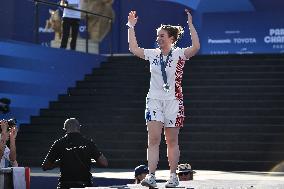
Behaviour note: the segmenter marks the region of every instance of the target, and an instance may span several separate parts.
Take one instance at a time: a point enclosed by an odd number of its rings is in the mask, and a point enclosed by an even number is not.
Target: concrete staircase
[[[183,84],[186,117],[185,124],[180,133],[180,143],[181,155],[180,162],[190,162],[194,169],[225,170],[244,170],[269,171],[284,159],[284,72],[283,55],[233,55],[231,56],[204,56],[196,57],[186,63]],[[69,88],[68,94],[59,95],[58,100],[51,102],[48,109],[42,109],[39,116],[31,117],[31,124],[22,126],[17,141],[18,159],[21,164],[31,166],[39,166],[53,141],[63,135],[62,129],[64,120],[69,117],[76,117],[81,121],[83,126],[82,131],[85,135],[94,139],[98,146],[108,158],[111,168],[133,168],[139,164],[146,163],[147,133],[144,118],[145,99],[149,84],[149,67],[148,62],[134,57],[120,56],[122,57],[110,57],[107,62],[103,63],[101,68],[94,69],[92,74],[86,75],[84,81],[78,81],[75,87]],[[166,146],[163,141],[161,144],[159,168],[168,168],[166,153]]]

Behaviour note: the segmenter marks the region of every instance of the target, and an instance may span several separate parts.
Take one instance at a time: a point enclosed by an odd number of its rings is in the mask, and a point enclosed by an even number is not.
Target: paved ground
[[[196,170],[193,181],[185,182],[180,182],[180,187],[191,189],[255,189],[284,189],[284,172],[231,172],[203,170]],[[96,169],[96,172],[92,174],[95,177],[107,178],[122,179],[132,179],[134,175],[133,170],[121,169]],[[58,169],[51,171],[47,172],[43,172],[38,168],[31,168],[31,176],[58,176],[59,174]],[[122,188],[137,189],[139,188],[144,189],[148,188],[139,185],[129,184],[122,186],[98,187],[91,187],[98,189]],[[160,170],[155,173],[158,180],[167,180],[169,172],[166,170]],[[159,183],[157,188],[164,188],[164,183]]]
[[[279,173],[273,172],[275,173],[255,172],[231,172],[213,171],[197,170],[193,181],[185,182],[181,182],[180,186],[188,189],[192,188],[197,189],[284,189],[284,173]],[[168,176],[168,171],[157,171],[156,175],[158,179],[166,180]],[[127,172],[123,173],[121,172],[118,174],[109,172],[108,175],[112,175],[114,177],[120,175],[123,177],[131,176],[134,174],[131,172]],[[123,188],[137,189],[140,188],[146,188],[139,185],[127,185],[127,187],[120,187]],[[164,188],[164,183],[159,183],[157,188]],[[102,176],[105,174],[102,172],[100,173],[94,174],[98,176]]]

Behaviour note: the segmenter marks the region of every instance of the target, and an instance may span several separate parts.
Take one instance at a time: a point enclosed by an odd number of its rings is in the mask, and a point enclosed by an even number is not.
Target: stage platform
[[[180,182],[179,188],[193,189],[284,189],[284,172],[251,172],[247,171],[243,172],[236,172],[204,170],[196,170],[193,181],[186,181]],[[105,189],[117,188],[122,189],[130,189],[147,188],[140,185],[132,184],[134,180],[134,174],[132,170],[126,169],[96,169],[94,173],[93,172],[94,181],[98,187],[90,187],[88,188]],[[39,188],[43,188],[44,183],[52,184],[50,178],[54,178],[53,181],[55,185],[59,176],[59,170],[57,169],[50,171],[44,172],[39,168],[31,168],[31,175],[32,179],[31,181],[32,189],[37,187],[33,180],[37,182],[42,186]],[[156,176],[159,181],[158,188],[164,188],[164,183],[167,178],[169,174],[168,170],[159,170],[156,172]],[[35,179],[41,177],[40,181]],[[45,181],[50,180],[47,182]]]

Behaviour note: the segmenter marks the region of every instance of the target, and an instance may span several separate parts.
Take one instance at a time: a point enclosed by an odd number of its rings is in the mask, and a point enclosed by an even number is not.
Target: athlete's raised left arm
[[[186,48],[184,52],[184,56],[185,54],[186,58],[189,58],[193,56],[198,52],[200,48],[200,44],[198,35],[196,30],[192,22],[192,16],[190,12],[188,11],[190,10],[185,9],[186,12],[188,17],[188,24],[190,32],[192,42],[192,46]]]

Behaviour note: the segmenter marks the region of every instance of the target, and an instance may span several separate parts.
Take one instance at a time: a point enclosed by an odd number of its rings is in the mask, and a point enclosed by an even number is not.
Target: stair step
[[[216,124],[212,123],[206,124],[201,123],[201,124],[194,123],[194,124],[188,123],[190,124],[185,124],[180,133],[181,138],[184,134],[182,133],[186,132],[199,132],[206,131],[212,133],[230,132],[235,133],[233,132],[242,133],[265,133],[269,134],[276,133],[276,134],[284,132],[284,125],[278,124],[234,124],[236,123],[228,124]],[[115,123],[116,128],[113,128],[114,124],[110,122],[99,122],[99,124],[95,124],[91,122],[84,121],[84,126],[82,129],[86,128],[88,130],[93,130],[92,132],[96,134],[97,132],[104,136],[105,129],[128,128],[128,131],[123,131],[124,134],[133,135],[134,137],[138,137],[146,132],[146,124],[139,122],[132,123],[131,125],[123,123]],[[42,129],[40,125],[36,124],[25,125],[20,128],[19,134],[22,132],[27,132],[30,134],[36,133],[36,134],[40,133],[49,134],[54,134],[54,129],[58,128],[59,123],[55,125],[53,124],[44,124],[47,129]],[[130,128],[133,128],[134,131],[131,131]],[[189,120],[185,122],[190,122]]]

